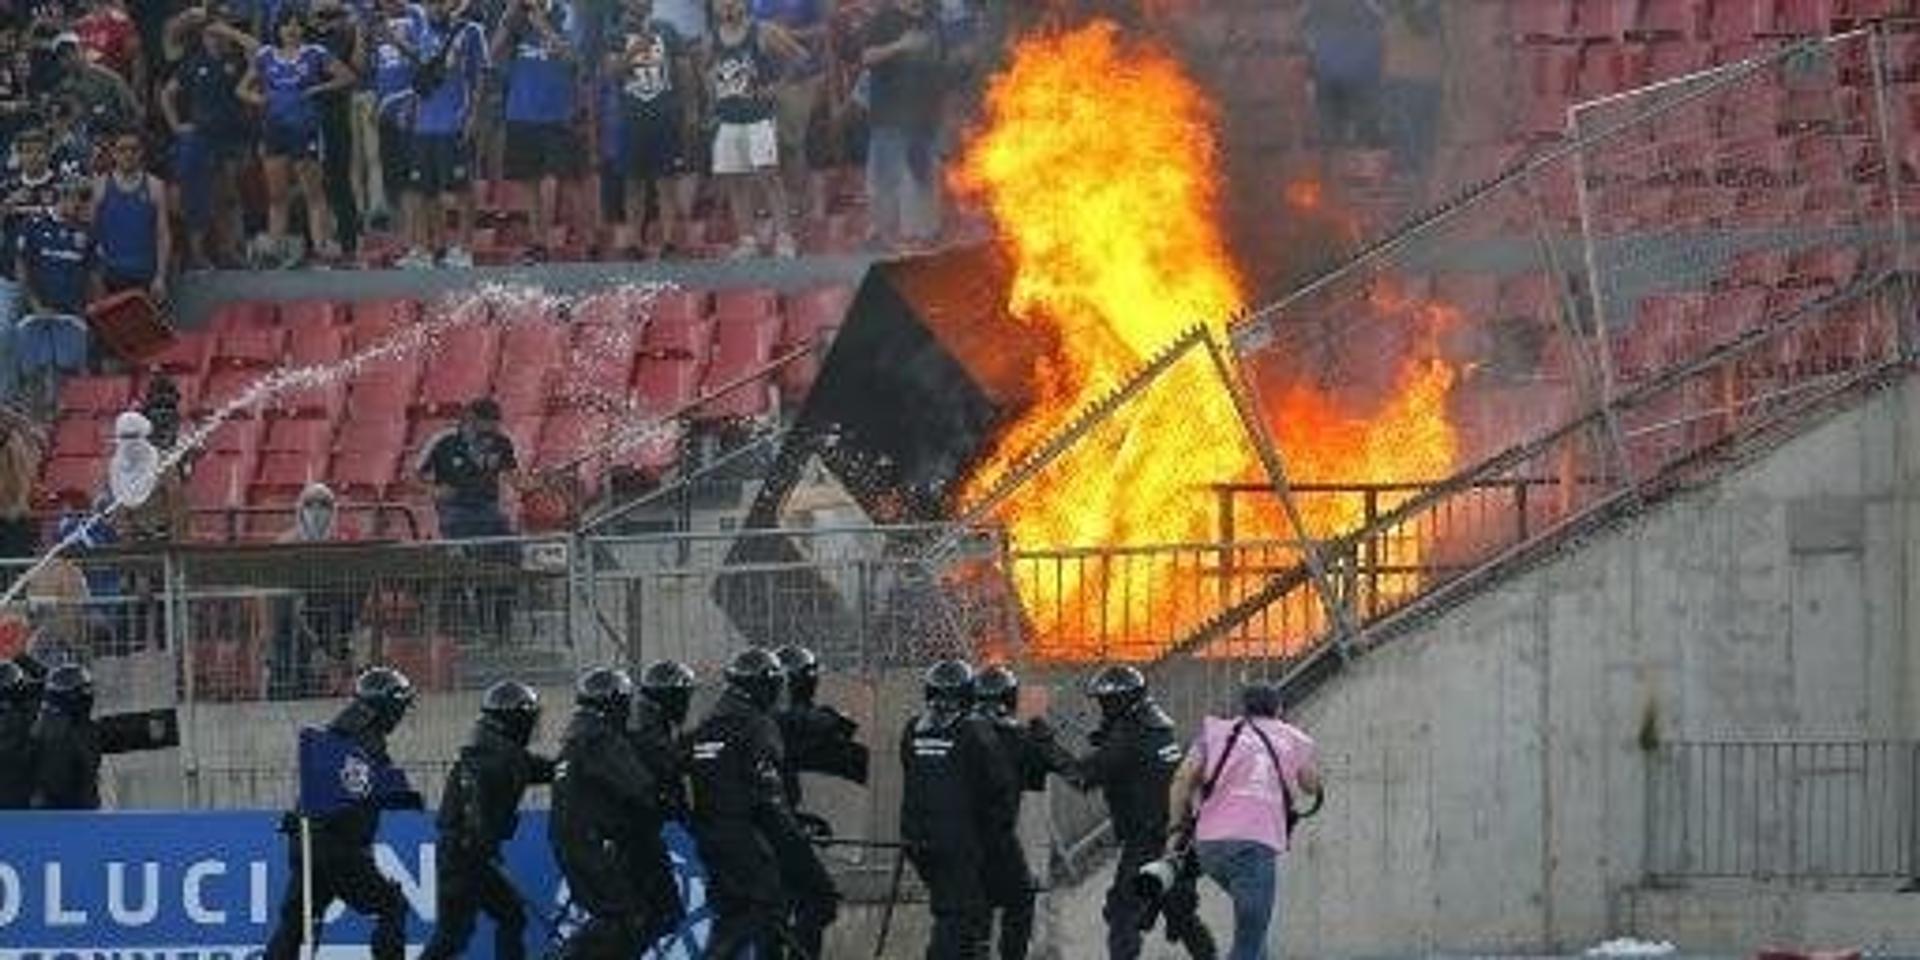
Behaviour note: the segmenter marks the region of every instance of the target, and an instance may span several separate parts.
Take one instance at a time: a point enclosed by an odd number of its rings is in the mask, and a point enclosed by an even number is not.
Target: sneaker
[[[433,258],[423,249],[416,246],[410,248],[394,262],[397,269],[416,270],[430,268],[433,264]]]
[[[547,258],[547,251],[544,246],[532,245],[524,250],[520,259],[523,265],[537,265],[545,262]]]
[[[797,245],[793,236],[789,233],[782,232],[776,238],[774,244],[774,254],[781,259],[794,259],[797,255]]]
[[[442,267],[453,269],[471,269],[474,265],[473,255],[463,247],[455,245],[448,248],[442,256],[440,263]]]

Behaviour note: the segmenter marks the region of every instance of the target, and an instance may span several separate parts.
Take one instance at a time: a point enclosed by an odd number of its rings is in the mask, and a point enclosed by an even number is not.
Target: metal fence
[[[1780,741],[1685,742],[1665,744],[1650,756],[1647,811],[1647,874],[1656,882],[1701,878],[1912,878],[1920,874],[1920,742],[1875,740],[1844,742]]]

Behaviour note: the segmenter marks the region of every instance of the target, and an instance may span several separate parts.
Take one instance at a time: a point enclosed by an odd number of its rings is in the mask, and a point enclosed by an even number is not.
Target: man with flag
[[[404,960],[406,903],[398,884],[380,873],[371,850],[383,809],[423,809],[423,800],[388,756],[386,742],[414,700],[414,688],[404,673],[386,666],[367,669],[356,679],[353,700],[326,728],[304,728],[299,736],[299,808],[282,820],[282,830],[290,834],[292,873],[278,923],[265,951],[266,960],[295,960],[303,943],[317,944],[319,926],[328,908],[335,899],[376,920],[370,943],[372,960]]]

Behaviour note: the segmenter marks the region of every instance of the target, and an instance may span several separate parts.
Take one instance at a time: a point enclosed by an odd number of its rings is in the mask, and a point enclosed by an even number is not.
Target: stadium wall
[[[1853,942],[1883,950],[1920,951],[1920,924],[1901,898],[1736,883],[1731,899],[1643,889],[1648,807],[1646,746],[1663,739],[1913,737],[1920,732],[1920,625],[1913,622],[1920,589],[1909,568],[1920,559],[1920,526],[1913,517],[1920,466],[1920,385],[1911,379],[1866,398],[1704,489],[1680,495],[1365,654],[1294,713],[1323,745],[1332,799],[1291,860],[1285,885],[1285,943],[1288,956],[1374,955],[1424,950],[1495,951],[1572,949],[1625,933],[1677,941],[1688,950],[1743,951],[1770,940],[1854,930]]]

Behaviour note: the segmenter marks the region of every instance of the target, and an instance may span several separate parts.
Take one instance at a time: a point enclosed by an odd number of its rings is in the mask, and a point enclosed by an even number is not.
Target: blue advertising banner
[[[289,837],[278,832],[278,812],[12,813],[0,815],[0,960],[248,960],[260,957],[289,888]],[[529,949],[535,957],[576,922],[546,840],[547,814],[529,810],[502,856],[527,904]],[[399,884],[409,905],[410,955],[424,945],[435,920],[435,836],[430,813],[387,813],[375,851],[381,870]],[[692,960],[706,934],[705,884],[690,836],[676,825],[665,831],[690,917],[678,935],[646,955],[653,960]],[[332,960],[366,957],[370,924],[336,904],[322,931],[320,957]],[[493,930],[483,916],[464,956],[491,959]]]

